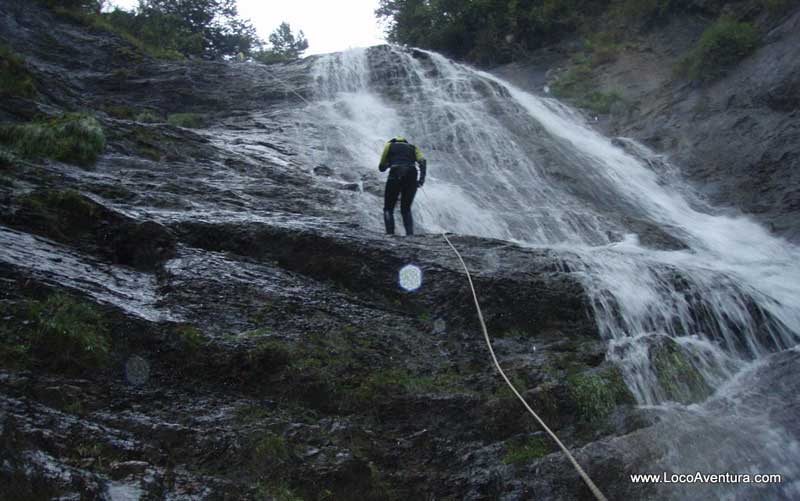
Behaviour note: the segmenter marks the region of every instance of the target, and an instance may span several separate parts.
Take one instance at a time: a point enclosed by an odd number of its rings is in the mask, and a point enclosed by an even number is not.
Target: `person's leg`
[[[414,230],[413,220],[411,208],[417,189],[417,182],[416,169],[411,169],[409,173],[403,178],[401,205],[401,213],[405,229],[406,235],[414,235]]]
[[[401,191],[401,184],[400,180],[393,177],[390,173],[386,183],[384,199],[384,207],[383,214],[386,231],[387,234],[393,235],[395,231],[394,217],[393,216],[396,203]]]

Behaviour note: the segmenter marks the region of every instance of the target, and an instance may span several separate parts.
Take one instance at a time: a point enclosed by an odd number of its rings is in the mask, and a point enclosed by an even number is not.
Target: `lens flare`
[[[150,366],[149,362],[140,356],[134,356],[129,358],[125,366],[125,372],[127,381],[132,385],[137,386],[142,386],[149,380]]]
[[[399,273],[399,283],[400,287],[409,292],[414,291],[420,288],[422,284],[422,271],[417,265],[409,264],[402,268]]]

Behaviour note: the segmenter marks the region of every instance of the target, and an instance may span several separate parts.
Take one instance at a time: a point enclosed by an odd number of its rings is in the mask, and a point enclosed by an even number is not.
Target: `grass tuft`
[[[207,127],[207,121],[204,115],[193,113],[178,113],[174,114],[167,115],[167,123],[174,126],[199,129]]]
[[[92,117],[84,114],[66,114],[49,120],[33,122],[25,124],[7,125],[0,127],[0,142],[9,146],[20,155],[29,158],[48,158],[85,167],[93,165],[104,149],[106,143],[102,127],[98,121]]]
[[[73,373],[105,367],[109,363],[110,349],[110,340],[107,326],[101,314],[89,303],[78,301],[65,294],[55,294],[42,301],[31,301],[3,307],[2,316],[11,321],[3,323],[0,327],[0,361],[6,366],[17,368],[27,368],[33,365],[41,364],[58,371]]]

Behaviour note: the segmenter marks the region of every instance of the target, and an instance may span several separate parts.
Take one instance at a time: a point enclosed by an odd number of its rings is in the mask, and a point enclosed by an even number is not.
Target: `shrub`
[[[16,321],[4,323],[0,330],[0,359],[4,365],[8,364],[13,367],[25,367],[34,361],[53,369],[73,373],[104,367],[108,363],[110,351],[110,343],[107,326],[99,312],[90,303],[80,302],[64,294],[55,294],[43,301],[31,301],[4,308],[3,314]]]
[[[35,93],[35,89],[32,77],[25,67],[23,60],[11,51],[7,46],[0,44],[0,97],[32,97]]]
[[[137,122],[148,123],[157,123],[162,121],[162,117],[161,117],[156,113],[151,110],[144,110],[136,115],[135,119]]]
[[[612,105],[622,99],[620,95],[616,91],[608,92],[595,91],[590,93],[578,101],[578,104],[582,107],[586,108],[598,114],[605,114],[609,113]]]
[[[46,121],[33,122],[26,124],[6,126],[0,127],[0,141],[10,146],[21,155],[30,158],[45,157],[82,166],[88,166],[93,165],[105,147],[105,137],[100,123],[92,117],[82,114],[68,114]]]
[[[206,127],[206,119],[204,115],[193,113],[177,113],[168,115],[167,119],[167,123],[174,126],[189,128],[202,128]]]
[[[758,34],[756,28],[751,24],[738,22],[727,19],[720,19],[712,25],[705,31],[696,45],[679,63],[678,70],[686,74],[692,79],[706,82],[714,80],[722,76],[740,61],[754,51],[758,44]]]

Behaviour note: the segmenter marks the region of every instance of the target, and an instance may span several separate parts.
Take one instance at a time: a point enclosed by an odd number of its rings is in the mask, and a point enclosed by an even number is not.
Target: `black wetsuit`
[[[411,207],[418,187],[424,183],[426,174],[426,162],[420,150],[415,146],[408,143],[403,138],[396,138],[386,144],[378,170],[385,171],[388,167],[390,170],[385,189],[383,216],[387,234],[394,234],[395,229],[394,220],[394,211],[399,197],[400,199],[401,213],[406,235],[413,235],[414,229]],[[417,175],[416,163],[420,165],[420,176],[418,182]]]

